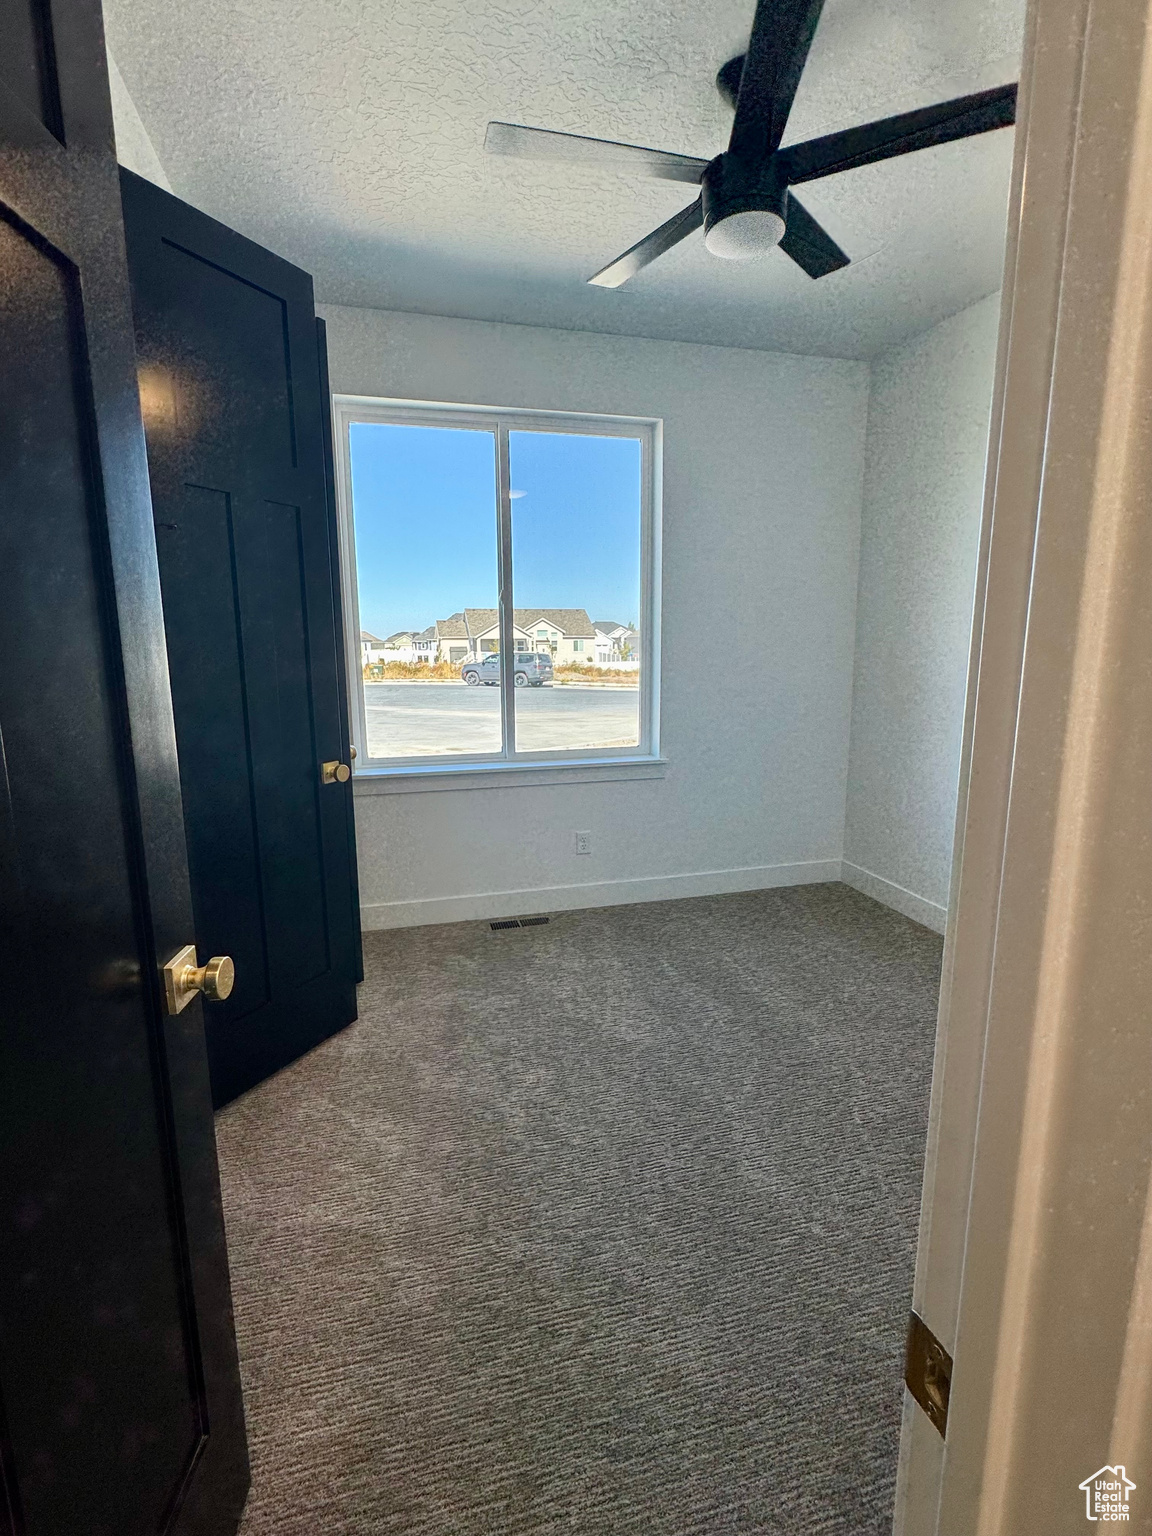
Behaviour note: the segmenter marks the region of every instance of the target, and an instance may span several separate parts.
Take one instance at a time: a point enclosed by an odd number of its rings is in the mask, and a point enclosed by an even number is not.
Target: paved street
[[[377,682],[364,684],[369,754],[376,758],[500,751],[500,689],[452,683]],[[638,744],[639,689],[554,686],[541,688],[520,688],[515,691],[518,749],[524,751],[614,747]]]

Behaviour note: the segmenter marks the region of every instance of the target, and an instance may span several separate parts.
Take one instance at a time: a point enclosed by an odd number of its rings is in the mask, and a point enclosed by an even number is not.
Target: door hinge
[[[946,1433],[951,1377],[953,1364],[952,1357],[915,1311],[910,1311],[905,1358],[905,1382],[910,1393],[943,1437]]]

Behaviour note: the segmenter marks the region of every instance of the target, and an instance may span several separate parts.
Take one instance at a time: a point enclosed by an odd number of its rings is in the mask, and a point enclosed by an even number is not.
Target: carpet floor
[[[910,1297],[941,947],[938,936],[839,884],[557,914],[548,925],[497,932],[478,922],[367,934],[360,1022],[221,1112],[217,1127],[254,1478],[242,1536],[725,1536],[885,1536],[890,1528],[901,1404],[902,1346]]]

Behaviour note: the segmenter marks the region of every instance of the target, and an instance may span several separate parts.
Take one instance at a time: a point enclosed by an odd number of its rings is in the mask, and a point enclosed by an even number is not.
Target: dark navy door
[[[237,981],[230,999],[210,1012],[208,1043],[215,1102],[224,1104],[354,1019],[358,937],[348,733],[340,667],[340,633],[325,462],[324,411],[311,278],[306,273],[125,170],[121,177],[139,368],[199,949],[233,955]]]
[[[16,1536],[231,1536],[239,1522],[248,1475],[200,1000],[173,1017],[166,1012],[160,969],[194,934],[137,381],[99,0],[1,0],[0,80],[0,1532]]]

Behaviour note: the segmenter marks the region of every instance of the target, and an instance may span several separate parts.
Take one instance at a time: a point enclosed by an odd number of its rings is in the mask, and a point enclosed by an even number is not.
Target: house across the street
[[[630,662],[638,665],[640,658],[640,645],[638,632],[630,626],[613,621],[594,621],[596,662],[602,666],[622,662]]]
[[[383,642],[382,659],[386,661],[393,661],[412,662],[416,655],[413,643],[416,637],[412,631],[399,631],[388,636]]]
[[[518,653],[539,652],[551,656],[556,663],[594,663],[597,659],[597,633],[584,609],[514,609],[512,643]],[[437,622],[419,634],[409,637],[414,660],[423,662],[459,665],[468,660],[476,660],[499,651],[499,622],[497,609],[468,608]],[[402,659],[385,655],[384,659]]]
[[[366,630],[360,630],[360,636],[362,659],[362,665],[367,666],[382,660],[385,642]]]
[[[413,660],[424,663],[434,663],[439,659],[438,652],[439,639],[436,625],[433,625],[412,637]]]

